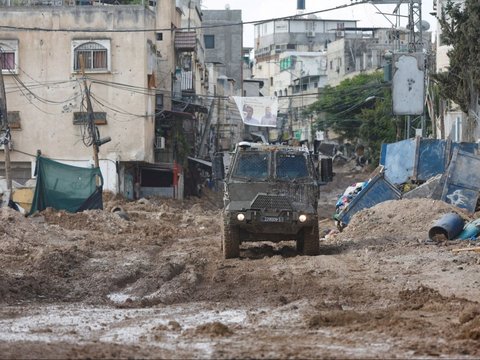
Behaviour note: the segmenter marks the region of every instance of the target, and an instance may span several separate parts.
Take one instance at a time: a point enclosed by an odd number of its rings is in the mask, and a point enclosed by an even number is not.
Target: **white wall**
[[[105,154],[112,154],[122,161],[140,161],[153,162],[154,112],[154,90],[147,90],[148,56],[149,48],[147,41],[155,44],[154,33],[136,32],[104,32],[110,29],[114,30],[142,28],[152,28],[155,24],[155,14],[140,6],[114,6],[107,7],[17,8],[2,8],[2,25],[15,27],[32,26],[48,29],[85,29],[98,28],[100,32],[36,31],[0,31],[0,39],[17,39],[19,43],[18,60],[19,69],[18,77],[32,93],[21,87],[12,75],[4,75],[8,111],[20,111],[21,130],[12,130],[12,140],[16,150],[11,153],[11,161],[31,161],[31,155],[35,155],[38,148],[47,157],[65,159],[81,162],[91,158],[92,148],[85,146],[82,140],[82,125],[73,125],[73,112],[85,111],[83,77],[72,69],[72,42],[83,39],[107,39],[110,45],[111,70],[102,72],[87,72],[88,80],[93,98],[92,102],[93,110],[107,113],[107,124],[99,126],[101,137],[111,136],[112,141],[102,146],[100,150],[100,158]],[[112,86],[113,82],[127,86]],[[110,179],[109,184],[116,186]],[[0,153],[0,162],[4,156]]]
[[[114,158],[106,157],[103,159],[99,160],[100,169],[101,171],[104,183],[103,188],[104,191],[110,191],[115,193],[119,193],[119,181],[117,173],[116,163]],[[67,160],[51,159],[63,164],[79,167],[88,168],[92,168],[94,164],[93,158],[88,160]],[[31,162],[32,173],[30,177],[35,178],[34,174],[36,166],[36,159]]]

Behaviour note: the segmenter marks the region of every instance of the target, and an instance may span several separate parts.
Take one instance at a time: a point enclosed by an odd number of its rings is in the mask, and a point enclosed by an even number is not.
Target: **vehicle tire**
[[[225,259],[234,258],[238,258],[240,254],[239,228],[237,226],[231,225],[229,221],[224,218],[223,230],[222,239],[222,245],[224,257]]]
[[[296,247],[297,253],[302,254],[303,254],[304,245],[303,232],[303,230],[296,240]]]
[[[300,250],[299,247],[299,242],[297,239],[297,250],[304,255],[310,256],[314,256],[319,254],[319,228],[318,224],[311,227],[303,229],[303,238],[300,245]]]

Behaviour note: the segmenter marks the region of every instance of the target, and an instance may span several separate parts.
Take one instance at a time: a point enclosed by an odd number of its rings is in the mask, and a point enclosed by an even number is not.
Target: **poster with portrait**
[[[278,97],[233,97],[242,118],[242,120],[246,125],[262,127],[277,127]]]

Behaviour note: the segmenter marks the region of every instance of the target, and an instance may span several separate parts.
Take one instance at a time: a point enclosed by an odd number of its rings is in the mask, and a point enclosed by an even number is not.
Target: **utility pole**
[[[94,165],[97,169],[99,167],[99,163],[98,154],[99,150],[98,143],[96,127],[95,125],[92,105],[91,103],[90,94],[85,75],[85,68],[84,59],[82,54],[80,54],[80,62],[81,70],[83,78],[87,104],[88,123],[87,125],[89,132],[92,137],[93,155],[94,161]]]
[[[85,68],[84,59],[81,53],[80,56],[80,65],[83,78],[86,96],[87,106],[88,121],[87,125],[89,133],[92,138],[93,153],[94,161],[94,165],[97,169],[99,166],[99,161],[98,157],[99,147],[107,142],[111,141],[111,137],[106,137],[102,139],[99,136],[98,128],[95,124],[93,108],[91,102],[89,87],[88,87],[85,75]]]
[[[5,175],[7,184],[7,188],[10,192],[12,189],[11,169],[10,158],[10,129],[8,124],[7,111],[6,96],[4,83],[3,78],[3,66],[4,65],[0,64],[0,116],[1,132],[4,132],[4,138],[3,142],[5,158]],[[1,53],[1,47],[0,50]]]

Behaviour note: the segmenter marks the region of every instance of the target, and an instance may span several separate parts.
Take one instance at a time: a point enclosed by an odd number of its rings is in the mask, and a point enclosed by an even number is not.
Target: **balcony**
[[[194,31],[176,31],[175,34],[175,49],[179,51],[195,51],[196,49],[196,32]]]

